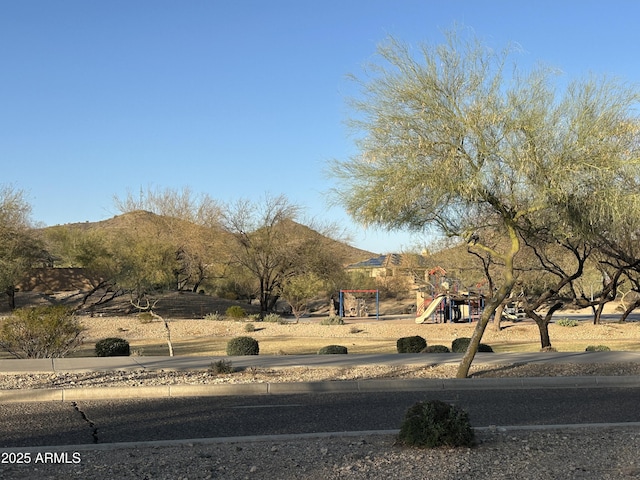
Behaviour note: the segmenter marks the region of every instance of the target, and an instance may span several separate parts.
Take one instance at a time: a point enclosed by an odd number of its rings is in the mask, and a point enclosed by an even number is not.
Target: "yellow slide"
[[[425,323],[428,318],[432,315],[440,304],[444,299],[446,295],[437,295],[433,300],[427,307],[421,315],[416,318],[415,322],[418,324]]]

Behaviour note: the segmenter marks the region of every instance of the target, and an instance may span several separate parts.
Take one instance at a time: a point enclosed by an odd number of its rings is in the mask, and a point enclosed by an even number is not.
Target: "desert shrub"
[[[233,373],[234,370],[232,366],[232,361],[222,359],[215,362],[212,362],[208,370],[209,374],[214,375],[226,374]]]
[[[204,318],[205,320],[212,321],[220,321],[224,320],[224,316],[222,315],[218,312],[213,312],[215,313],[208,313]]]
[[[255,331],[255,325],[252,323],[247,323],[244,327],[244,331],[249,333]]]
[[[145,324],[153,322],[154,318],[152,314],[151,313],[147,311],[148,312],[140,312],[137,316],[140,322],[140,323]]]
[[[264,322],[271,323],[282,323],[283,319],[279,314],[274,313],[270,313],[266,315],[265,315],[263,319]]]
[[[250,321],[254,322],[258,322],[263,321],[263,320],[260,315],[261,314],[254,313],[253,314],[249,314],[247,317]]]
[[[95,353],[97,357],[130,356],[130,346],[127,340],[120,338],[110,337],[98,341],[95,346]]]
[[[2,324],[0,331],[0,346],[16,358],[48,358],[63,357],[77,348],[82,342],[81,334],[83,329],[78,319],[66,307],[58,306],[43,306],[39,307],[16,309]]]
[[[604,351],[611,351],[611,350],[608,346],[602,345],[593,346],[595,345],[591,345],[586,347],[585,351],[601,352]]]
[[[574,319],[570,319],[565,317],[565,318],[560,319],[555,322],[558,326],[567,327],[575,327],[579,325],[579,324],[578,320]]]
[[[438,400],[432,400],[416,403],[407,410],[398,435],[399,443],[409,446],[423,448],[472,446],[474,442],[474,432],[470,424],[468,414],[464,411],[457,407]]]
[[[407,337],[403,337],[398,339],[396,343],[397,345],[397,353],[419,353],[427,347],[427,342],[423,337],[419,336],[411,336]]]
[[[423,353],[450,353],[451,351],[447,346],[443,345],[430,345],[425,348],[422,352]]]
[[[349,333],[354,334],[360,333],[362,330],[358,327],[354,325],[350,327]]]
[[[240,337],[236,337],[232,339],[227,343],[227,347],[226,351],[228,356],[259,355],[259,344],[256,340],[251,337],[242,336]]]
[[[348,354],[348,350],[347,347],[342,346],[338,345],[330,345],[319,348],[318,355],[333,354]]]
[[[468,337],[461,337],[456,339],[452,343],[451,351],[454,353],[465,353],[472,339]],[[493,352],[492,347],[484,343],[480,343],[478,347],[478,352]]]
[[[332,316],[324,318],[323,318],[320,323],[322,325],[344,325],[344,321],[342,317],[336,316]]]
[[[233,305],[233,306],[228,307],[225,312],[225,316],[231,318],[239,319],[240,318],[245,318],[246,316],[246,312],[242,307],[237,305]]]

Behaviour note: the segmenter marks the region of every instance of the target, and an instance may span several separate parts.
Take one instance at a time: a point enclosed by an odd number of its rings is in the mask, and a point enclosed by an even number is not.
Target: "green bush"
[[[52,358],[63,357],[78,348],[82,342],[82,335],[83,328],[78,320],[68,308],[61,306],[42,306],[38,307],[16,309],[2,324],[0,331],[0,347],[16,358]]]
[[[604,351],[611,351],[611,350],[608,346],[602,345],[593,346],[595,345],[591,345],[586,347],[585,351],[601,352]]]
[[[263,319],[264,322],[271,323],[279,323],[283,320],[281,316],[278,314],[274,313],[270,313],[266,315],[265,315]]]
[[[259,355],[259,343],[254,339],[250,337],[244,336],[240,337],[236,337],[232,339],[227,343],[227,347],[226,351],[228,356]]]
[[[95,353],[97,357],[130,356],[130,346],[127,340],[120,338],[111,337],[98,341],[95,345]]]
[[[427,346],[423,351],[423,353],[450,353],[451,351],[447,346],[443,345],[430,345],[432,346]]]
[[[318,351],[318,355],[333,354],[348,354],[348,350],[347,347],[342,346],[338,345],[329,345],[323,347]]]
[[[204,320],[213,321],[220,321],[224,320],[224,316],[222,315],[218,312],[213,312],[215,313],[207,313],[209,314],[205,315]]]
[[[320,323],[322,325],[344,325],[344,321],[342,317],[336,316],[330,316],[332,317],[323,318]]]
[[[575,327],[579,325],[579,324],[578,320],[574,319],[570,319],[565,317],[556,321],[557,326],[568,327]]]
[[[419,336],[410,336],[408,337],[403,337],[398,339],[396,343],[397,345],[397,353],[419,353],[424,350],[427,346],[427,342],[423,337]]]
[[[451,351],[454,353],[465,353],[471,341],[471,338],[465,337],[456,338],[452,343]],[[478,352],[493,352],[492,347],[484,343],[480,343],[478,347]]]
[[[244,331],[249,333],[255,331],[255,325],[252,323],[246,323],[244,327]]]
[[[246,312],[242,307],[237,305],[233,305],[233,306],[228,307],[225,312],[225,316],[231,318],[239,319],[240,318],[245,318],[246,316]]]
[[[470,424],[468,414],[457,407],[438,400],[431,400],[416,403],[407,410],[398,435],[398,440],[402,445],[424,448],[473,446],[474,442],[474,432]]]

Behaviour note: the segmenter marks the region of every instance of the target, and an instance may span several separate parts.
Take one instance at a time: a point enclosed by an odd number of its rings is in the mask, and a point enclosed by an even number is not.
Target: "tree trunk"
[[[640,299],[639,299],[634,302],[628,307],[627,308],[619,320],[619,323],[624,323],[629,315],[637,308],[640,306]]]
[[[16,306],[15,299],[15,295],[16,289],[12,286],[6,288],[6,293],[8,297],[8,304],[9,308],[11,311],[15,310]]]
[[[541,349],[546,349],[551,348],[551,343],[548,326],[549,325],[547,321],[539,317],[540,321],[535,320],[539,330],[541,345]]]
[[[600,324],[601,317],[604,307],[605,303],[599,303],[597,308],[594,314],[594,317],[593,324],[596,325]]]
[[[504,219],[511,242],[511,246],[508,252],[501,256],[504,263],[503,283],[488,303],[479,320],[470,341],[469,346],[462,359],[456,374],[456,378],[467,378],[469,373],[470,368],[489,320],[494,314],[497,309],[511,293],[515,284],[516,280],[514,276],[514,259],[520,249],[520,241],[514,223],[508,219]]]
[[[494,315],[494,327],[497,332],[501,331],[501,324],[502,314],[505,307],[505,306],[502,302],[496,309]]]
[[[471,365],[477,351],[488,322],[508,295],[511,293],[515,280],[512,275],[506,275],[507,280],[488,303],[480,318],[472,335],[469,346],[462,359],[456,374],[456,378],[467,378]]]

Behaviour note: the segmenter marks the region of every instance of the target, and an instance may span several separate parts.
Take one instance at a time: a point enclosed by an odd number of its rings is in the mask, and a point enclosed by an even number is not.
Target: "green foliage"
[[[607,346],[603,345],[599,345],[595,346],[591,345],[586,347],[585,351],[596,352],[611,351],[611,349]]]
[[[212,321],[221,321],[225,319],[225,317],[219,313],[217,312],[213,312],[215,313],[208,313],[204,318],[205,320]]]
[[[471,341],[471,338],[467,337],[462,337],[455,339],[452,343],[451,351],[454,353],[464,353],[466,352]],[[493,351],[492,347],[484,343],[480,343],[478,347],[478,352],[487,352],[492,353]]]
[[[341,317],[337,316],[330,316],[332,317],[323,318],[320,323],[322,325],[344,325],[344,321]]]
[[[259,355],[259,345],[258,341],[250,337],[244,336],[240,337],[236,337],[232,339],[227,343],[227,347],[226,351],[228,356]]]
[[[265,322],[272,323],[281,323],[282,321],[283,320],[281,316],[275,313],[269,313],[263,317],[263,321]]]
[[[130,356],[130,346],[127,340],[120,338],[109,337],[111,338],[106,338],[97,342],[95,346],[95,353],[97,357],[105,357],[126,356]]]
[[[347,347],[342,346],[338,345],[330,345],[319,348],[318,355],[333,354],[348,354],[348,350]]]
[[[419,353],[424,350],[427,346],[427,342],[423,337],[419,336],[411,336],[407,337],[402,337],[397,340],[397,353]]]
[[[233,305],[233,306],[228,307],[225,312],[225,316],[228,317],[237,319],[246,317],[246,312],[242,307],[237,305]]]
[[[233,373],[234,369],[233,370],[232,361],[222,359],[215,362],[212,362],[208,370],[209,374],[213,375],[217,375]]]
[[[246,332],[254,332],[255,330],[255,325],[252,323],[247,323],[246,325],[245,323],[244,330]]]
[[[565,318],[560,319],[555,322],[558,326],[567,327],[575,327],[579,325],[579,324],[578,320],[574,319],[570,319],[565,317]]]
[[[423,351],[423,353],[450,353],[451,351],[447,346],[441,345],[431,345],[426,347]]]
[[[82,342],[81,334],[83,329],[78,320],[66,307],[58,306],[39,307],[18,309],[14,311],[10,317],[4,321],[0,330],[0,346],[17,358],[50,358],[63,357],[77,348]]]
[[[287,279],[282,288],[281,295],[283,299],[287,301],[291,307],[293,314],[297,320],[308,311],[308,302],[322,290],[324,281],[316,274],[312,272],[292,276]]]
[[[470,424],[468,414],[457,407],[438,400],[431,400],[416,403],[407,410],[398,435],[398,440],[401,444],[420,448],[453,447],[474,446],[474,432]]]

